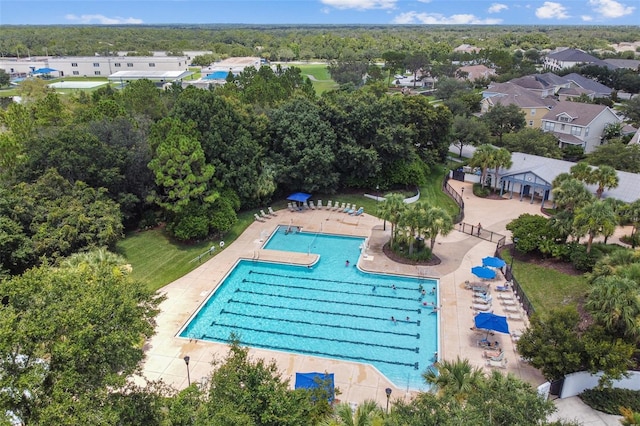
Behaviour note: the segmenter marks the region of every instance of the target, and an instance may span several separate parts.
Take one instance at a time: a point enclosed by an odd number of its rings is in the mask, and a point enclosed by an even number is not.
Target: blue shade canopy
[[[505,261],[499,258],[495,257],[486,257],[482,259],[483,266],[489,267],[500,268],[504,267],[507,263]]]
[[[507,334],[509,334],[509,329],[506,317],[493,314],[494,313],[487,313],[481,312],[475,316],[474,320],[476,329],[477,328]]]
[[[329,401],[332,402],[334,397],[334,374],[332,373],[328,374],[315,372],[309,373],[296,373],[295,389],[309,389],[318,388],[322,386],[327,386],[327,391],[329,395]]]
[[[52,72],[56,72],[57,71],[56,69],[48,68],[41,68],[36,70],[31,74],[48,74]]]
[[[487,267],[483,266],[476,266],[471,269],[472,273],[478,277],[484,279],[491,279],[495,278],[496,274],[497,273],[493,270]]]
[[[299,202],[304,202],[308,200],[312,196],[311,194],[301,193],[295,193],[286,198],[288,199],[287,200]]]

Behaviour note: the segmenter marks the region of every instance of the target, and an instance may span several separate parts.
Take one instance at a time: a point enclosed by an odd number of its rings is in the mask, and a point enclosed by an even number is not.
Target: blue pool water
[[[300,232],[285,234],[285,228],[279,228],[263,248],[268,249],[320,254],[320,261],[311,268],[255,261],[240,261],[183,330],[179,336],[227,343],[230,333],[235,332],[243,345],[372,364],[399,388],[426,389],[421,375],[432,363],[437,347],[438,315],[423,303],[437,303],[436,296],[429,293],[438,285],[436,280],[365,273],[354,267],[357,263],[364,239],[350,237]],[[421,295],[420,286],[425,289],[426,295]]]

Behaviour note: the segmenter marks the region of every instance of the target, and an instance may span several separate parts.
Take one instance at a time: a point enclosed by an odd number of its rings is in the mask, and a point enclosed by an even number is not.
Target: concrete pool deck
[[[480,337],[470,329],[473,325],[472,292],[464,288],[464,281],[476,279],[471,272],[472,267],[481,264],[481,258],[494,255],[496,244],[461,232],[456,228],[447,237],[437,237],[434,253],[441,259],[441,264],[434,266],[416,266],[399,264],[390,260],[382,252],[382,245],[390,234],[390,224],[383,230],[384,222],[366,212],[361,217],[324,209],[299,212],[277,211],[277,216],[261,222],[254,221],[234,243],[227,245],[213,257],[205,257],[201,266],[160,290],[166,296],[156,320],[156,334],[145,345],[146,358],[139,381],[160,379],[179,389],[187,386],[187,373],[183,356],[190,356],[189,370],[192,381],[199,381],[212,371],[212,359],[224,359],[228,350],[227,345],[177,337],[182,328],[216,288],[239,259],[256,259],[301,264],[312,264],[318,256],[261,250],[262,245],[278,225],[300,226],[303,231],[329,233],[368,238],[368,245],[357,266],[366,271],[429,277],[440,279],[440,357],[449,360],[466,357],[475,366],[488,369],[482,356],[483,350],[475,344]],[[397,387],[369,365],[331,359],[252,348],[249,353],[255,358],[275,361],[283,377],[293,385],[296,372],[335,372],[335,383],[341,393],[336,398],[342,402],[359,403],[367,399],[374,399],[383,407],[386,403],[385,387],[393,388],[392,400],[412,395],[411,391]],[[459,194],[464,186],[465,222],[473,224],[481,223],[484,230],[509,235],[505,228],[506,224],[523,213],[540,214],[540,203],[505,199],[495,200],[477,198],[473,195],[471,184],[454,181],[449,182]],[[538,371],[519,359],[510,336],[496,333],[491,339],[499,340],[504,349],[508,363],[503,372],[509,372],[535,386],[546,381]],[[525,330],[526,315],[522,314],[524,321],[508,320],[511,331]],[[497,314],[504,314],[504,307],[495,299],[492,309]],[[492,286],[501,284],[505,280],[494,280]]]

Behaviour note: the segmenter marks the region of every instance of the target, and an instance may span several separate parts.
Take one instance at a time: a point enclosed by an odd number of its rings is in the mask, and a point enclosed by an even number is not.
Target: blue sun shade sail
[[[475,325],[476,328],[481,329],[498,332],[500,333],[509,334],[509,329],[506,317],[493,314],[494,313],[487,313],[481,312],[476,315],[474,319]]]
[[[501,268],[505,266],[506,262],[503,260],[499,258],[495,257],[486,257],[482,259],[483,266],[488,267]]]
[[[295,193],[286,198],[288,199],[287,200],[299,202],[304,202],[308,200],[312,196],[311,194],[301,193]]]
[[[318,388],[322,386],[327,386],[327,392],[329,396],[329,401],[332,402],[334,397],[334,373],[329,374],[314,372],[309,373],[296,373],[295,389],[309,389]]]
[[[484,279],[491,279],[495,278],[496,274],[497,273],[493,270],[489,268],[482,266],[476,266],[471,269],[472,273],[478,277]]]
[[[57,71],[56,69],[48,68],[41,68],[36,70],[31,74],[48,74],[52,72],[56,72]]]

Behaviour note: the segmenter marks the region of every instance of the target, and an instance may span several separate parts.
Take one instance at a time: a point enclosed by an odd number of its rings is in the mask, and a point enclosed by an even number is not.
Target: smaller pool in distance
[[[430,305],[436,303],[436,295],[431,292],[438,284],[436,280],[365,273],[355,267],[364,239],[341,236],[300,232],[285,233],[285,227],[280,227],[265,245],[267,249],[320,254],[320,261],[311,268],[255,261],[240,261],[183,330],[179,336],[226,343],[232,331],[239,335],[241,343],[248,346],[340,359],[371,364],[400,388],[427,389],[420,375],[432,364],[437,347],[438,316]]]

